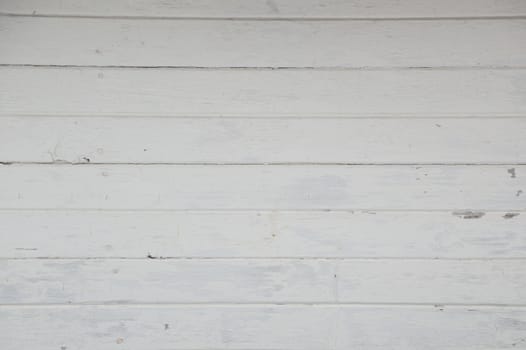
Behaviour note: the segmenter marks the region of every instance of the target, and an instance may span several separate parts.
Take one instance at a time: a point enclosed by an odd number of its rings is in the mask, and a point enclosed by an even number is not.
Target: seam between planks
[[[491,257],[485,258],[477,257],[473,258],[469,257],[456,258],[448,257],[323,257],[309,256],[289,257],[285,256],[267,257],[239,256],[235,257],[191,256],[156,256],[149,255],[142,257],[107,257],[103,256],[73,257],[48,256],[42,257],[0,257],[0,260],[88,260],[178,260],[186,261],[189,260],[217,260],[221,261],[252,260],[283,260],[287,261],[304,260],[339,261],[343,261],[347,260],[354,261],[360,261],[397,260],[424,261],[437,261],[437,260],[452,261],[526,261],[526,257]],[[27,251],[29,249],[22,249]]]
[[[264,116],[259,115],[247,116],[247,114],[239,115],[218,115],[216,114],[188,116],[183,114],[177,115],[163,115],[155,114],[151,115],[137,114],[116,114],[94,115],[93,113],[77,114],[68,113],[60,114],[32,114],[12,112],[4,112],[0,111],[0,118],[91,118],[89,119],[98,118],[127,119],[131,118],[140,119],[198,119],[233,120],[280,120],[296,120],[309,119],[328,120],[355,119],[360,120],[375,119],[395,119],[416,120],[449,119],[455,120],[462,119],[485,119],[483,120],[492,119],[498,120],[503,119],[522,119],[526,118],[526,114],[522,113],[514,114],[493,114],[485,116],[481,115],[458,114],[427,114],[422,117],[422,113],[411,115],[411,113],[379,114],[370,114],[364,113],[360,116],[352,115],[337,115],[333,113],[326,116],[314,115],[299,116],[297,115],[286,115]]]
[[[373,215],[380,212],[431,212],[456,212],[452,215],[457,215],[456,211],[467,211],[474,210],[483,211],[487,213],[504,213],[509,212],[518,213],[522,213],[526,212],[526,208],[524,209],[517,208],[513,209],[496,209],[474,208],[450,208],[428,209],[420,209],[416,208],[406,209],[378,208],[313,208],[306,209],[296,208],[277,209],[275,208],[227,208],[229,209],[215,208],[185,209],[168,209],[158,208],[154,209],[148,208],[82,208],[43,208],[39,207],[33,208],[26,208],[28,207],[18,208],[8,207],[4,208],[0,207],[0,211],[43,212],[61,211],[82,212],[86,211],[97,212],[128,212],[132,213],[139,212],[185,212],[189,213],[218,212],[277,212],[281,213],[290,212],[348,212],[352,213],[357,212],[367,213]]]
[[[210,302],[161,302],[121,303],[110,302],[106,303],[87,303],[20,303],[6,304],[0,303],[0,308],[41,307],[51,308],[62,307],[88,307],[92,306],[113,307],[164,307],[168,306],[173,307],[237,307],[296,307],[300,306],[311,307],[333,307],[337,308],[344,307],[376,307],[380,308],[389,307],[399,308],[416,307],[440,309],[441,311],[447,307],[452,308],[526,308],[526,304],[512,304],[476,303],[400,303],[389,303],[343,302],[339,303],[331,302],[278,302],[274,303],[268,302],[224,303]],[[473,309],[468,311],[477,311]]]
[[[299,167],[306,166],[340,166],[344,167],[379,166],[383,166],[387,167],[394,166],[401,166],[405,167],[418,166],[448,167],[459,166],[467,167],[488,166],[521,166],[526,165],[524,162],[505,162],[503,163],[483,162],[463,163],[465,162],[441,163],[424,163],[420,162],[414,163],[386,163],[378,162],[374,163],[352,162],[332,162],[328,163],[318,162],[255,162],[251,163],[227,162],[138,162],[92,162],[88,161],[80,162],[72,162],[57,160],[48,162],[20,162],[0,161],[0,166],[17,166],[21,167],[30,166],[47,166],[51,165],[56,166],[84,166],[95,165],[128,166],[207,166],[243,166],[254,167],[267,166],[280,167],[295,166]]]
[[[457,17],[445,16],[435,16],[437,17],[423,16],[391,17],[360,17],[344,16],[340,17],[292,16],[275,17],[267,16],[216,16],[151,16],[109,15],[96,15],[54,14],[20,13],[4,12],[0,12],[0,16],[8,17],[51,18],[72,18],[95,19],[115,19],[138,20],[158,20],[162,21],[173,20],[198,21],[204,20],[217,21],[290,21],[296,22],[301,21],[309,22],[307,21],[455,21],[478,20],[515,20],[526,19],[526,15],[476,16],[461,16]]]
[[[434,70],[451,70],[455,71],[462,70],[525,70],[526,66],[489,65],[469,66],[388,66],[325,66],[198,66],[176,65],[92,65],[62,64],[38,64],[16,63],[0,63],[0,67],[15,68],[66,68],[101,69],[139,69],[143,70],[147,69],[152,70],[209,70],[214,71],[235,70],[245,70],[266,71],[283,70],[308,71],[312,70],[317,71],[388,71],[423,70],[427,71]]]
[[[513,163],[505,162],[447,162],[443,163],[423,162],[412,163],[412,162],[387,163],[379,162],[372,163],[354,162],[254,162],[250,163],[230,162],[93,162],[89,161],[79,162],[72,162],[60,160],[45,162],[28,162],[6,161],[0,161],[0,165],[7,166],[41,165],[72,166],[106,165],[115,166],[388,166],[452,166],[525,166],[526,162],[517,162]]]

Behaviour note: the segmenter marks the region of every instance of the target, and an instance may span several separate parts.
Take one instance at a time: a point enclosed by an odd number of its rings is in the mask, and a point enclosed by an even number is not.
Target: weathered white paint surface
[[[168,69],[62,68],[0,67],[0,115],[29,114],[57,116],[92,115],[199,117],[205,116],[268,117],[368,117],[372,116],[395,117],[455,117],[478,116],[488,117],[509,116],[523,117],[526,112],[526,70],[519,69],[501,70],[484,69],[460,70],[411,69],[407,70],[239,70]]]
[[[129,118],[94,117],[82,118],[38,117],[0,118],[0,139],[4,140],[5,146],[0,149],[0,162],[46,162],[61,161],[77,163],[317,163],[370,163],[381,164],[404,163],[408,164],[503,163],[526,163],[526,118],[481,118],[459,119],[444,118],[414,119],[405,118],[395,119],[251,119],[229,118],[155,118],[151,117]],[[38,132],[27,132],[32,129]]]
[[[526,166],[522,165],[512,167],[504,166],[356,166],[330,165],[214,165],[71,165],[15,164],[11,165],[0,165],[0,208],[41,209],[65,208],[80,209],[217,209],[221,210],[238,209],[302,210],[323,209],[358,210],[362,209],[383,210],[442,210],[446,209],[515,210],[526,210],[526,177],[521,175],[526,173]]]
[[[399,18],[422,17],[428,18],[445,17],[497,17],[522,16],[526,14],[526,4],[521,0],[444,0],[440,1],[428,0],[371,0],[367,1],[359,0],[243,0],[203,0],[181,1],[151,0],[114,0],[110,2],[106,0],[48,0],[44,2],[37,0],[25,0],[5,1],[0,2],[0,12],[4,13],[28,15],[96,16],[108,17],[112,16],[194,18],[206,17],[219,18],[364,18]]]
[[[414,306],[393,306],[256,305],[147,305],[119,306],[40,306],[6,307],[0,309],[0,326],[7,336],[0,337],[0,344],[3,348],[12,349],[21,348],[49,350],[65,348],[70,349],[149,349],[153,347],[172,349],[271,349],[311,350],[326,349],[344,350],[356,348],[405,350],[410,349],[462,350],[499,349],[523,349],[526,314],[525,308]]]
[[[0,350],[72,350],[77,349],[264,350],[323,349],[406,350],[437,349],[471,350],[526,349],[526,90],[525,1],[519,0],[371,0],[220,0],[214,1],[102,0],[3,0],[0,9]]]
[[[2,263],[0,295],[0,304],[63,303],[191,303],[256,303],[261,302],[284,303],[413,303],[442,304],[522,304],[526,296],[526,265],[523,261],[439,260],[357,260],[340,259],[334,260],[318,259],[300,260],[274,259],[250,260],[240,259],[124,260],[93,260],[70,259],[53,261],[43,260],[13,260]]]
[[[4,17],[0,34],[0,64],[143,66],[226,67],[409,67],[464,66],[526,66],[526,51],[518,43],[526,37],[526,19],[459,21],[286,21],[140,20],[121,19]],[[52,42],[41,38],[55,38]]]
[[[289,258],[457,258],[526,258],[526,212],[446,211],[262,211],[122,211],[0,210],[0,242],[0,257],[14,258],[49,257],[89,258],[102,257],[144,258],[149,255],[153,257],[254,258],[276,257]]]

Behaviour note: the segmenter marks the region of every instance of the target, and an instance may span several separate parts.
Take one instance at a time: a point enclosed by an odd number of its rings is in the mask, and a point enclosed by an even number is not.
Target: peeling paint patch
[[[519,213],[505,213],[507,214],[503,215],[503,218],[506,219],[510,219],[519,215]]]
[[[454,215],[464,219],[478,219],[484,216],[486,214],[483,212],[463,211],[458,211],[451,213]]]

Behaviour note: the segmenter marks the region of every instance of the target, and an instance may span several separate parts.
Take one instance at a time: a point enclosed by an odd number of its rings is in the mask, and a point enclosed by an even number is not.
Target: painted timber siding
[[[526,349],[526,30],[526,1],[516,0],[347,0],[167,0],[0,0],[0,350],[121,350],[351,350],[469,350]]]

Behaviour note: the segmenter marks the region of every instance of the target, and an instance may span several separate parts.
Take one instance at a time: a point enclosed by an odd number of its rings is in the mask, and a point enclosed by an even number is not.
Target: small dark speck
[[[506,219],[510,219],[519,215],[519,213],[505,213],[507,214],[503,215],[503,218]]]
[[[159,256],[153,256],[153,255],[149,253],[147,256],[148,259],[166,259],[165,257]]]
[[[101,50],[97,49],[95,51],[96,54],[101,54],[102,53]]]
[[[61,346],[60,349],[63,350],[67,350],[67,347],[65,346]]]
[[[440,128],[442,126],[439,124],[435,124],[436,127]]]
[[[518,197],[524,192],[522,190],[518,190],[516,194],[516,197]]]
[[[484,216],[485,214],[486,213],[482,212],[464,211],[459,211],[451,213],[454,215],[464,219],[478,219]]]
[[[169,329],[169,324],[167,323],[164,324],[164,329],[167,330]]]
[[[506,171],[511,175],[511,178],[516,178],[516,173],[515,168],[511,168]]]
[[[82,159],[89,163],[91,161],[90,158],[84,157],[82,157]]]
[[[142,150],[145,152],[148,150],[146,148]]]

